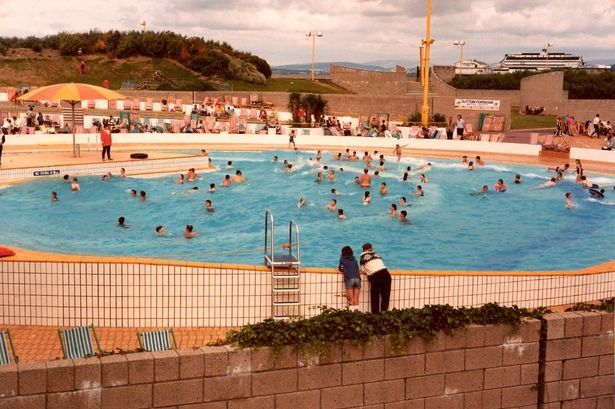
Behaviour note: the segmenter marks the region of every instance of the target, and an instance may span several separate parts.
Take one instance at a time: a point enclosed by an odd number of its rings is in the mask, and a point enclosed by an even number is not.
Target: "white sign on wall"
[[[455,99],[454,105],[455,109],[466,110],[473,110],[496,111],[500,111],[500,100],[478,99]]]

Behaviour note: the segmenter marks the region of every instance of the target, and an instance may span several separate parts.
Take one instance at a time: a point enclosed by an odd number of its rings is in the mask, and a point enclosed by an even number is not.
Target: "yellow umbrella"
[[[75,105],[84,100],[92,100],[96,99],[115,100],[124,99],[125,97],[117,92],[101,87],[89,84],[79,83],[63,83],[41,87],[29,92],[17,98],[26,101],[63,101],[68,102],[72,108],[73,156],[76,156],[75,131]]]

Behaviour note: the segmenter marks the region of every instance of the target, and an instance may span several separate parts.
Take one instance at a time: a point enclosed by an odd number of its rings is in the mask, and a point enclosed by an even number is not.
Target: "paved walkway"
[[[42,326],[4,326],[0,325],[0,329],[8,328],[10,330],[16,352],[21,362],[34,361],[46,361],[63,358],[58,335],[58,327]],[[152,330],[152,328],[101,328],[96,328],[102,347],[105,351],[121,350],[126,351],[135,350],[139,347],[136,335],[137,331]],[[226,332],[233,328],[221,328],[174,328],[177,343],[179,348],[186,348],[201,347],[225,338]]]

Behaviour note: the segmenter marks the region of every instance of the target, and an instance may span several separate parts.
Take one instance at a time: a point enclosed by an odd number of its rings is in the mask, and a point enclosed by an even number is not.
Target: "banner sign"
[[[497,111],[501,110],[500,109],[500,100],[476,99],[455,99],[455,109],[472,110]]]
[[[60,170],[43,170],[39,171],[35,171],[33,172],[33,176],[47,176],[58,175],[60,174]]]

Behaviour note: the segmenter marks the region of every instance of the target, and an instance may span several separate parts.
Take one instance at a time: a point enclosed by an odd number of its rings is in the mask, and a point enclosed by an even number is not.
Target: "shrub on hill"
[[[136,31],[120,32],[115,30],[104,32],[92,30],[86,33],[70,33],[64,32],[39,38],[31,36],[26,38],[0,37],[0,53],[9,48],[30,48],[38,53],[44,48],[58,50],[62,56],[76,56],[80,54],[90,54],[105,53],[117,58],[140,56],[155,58],[170,58],[203,75],[225,79],[237,79],[249,82],[264,84],[271,75],[271,68],[265,60],[249,53],[235,50],[227,43],[208,40],[198,37],[187,37],[168,31],[158,32],[148,31],[144,32]]]

